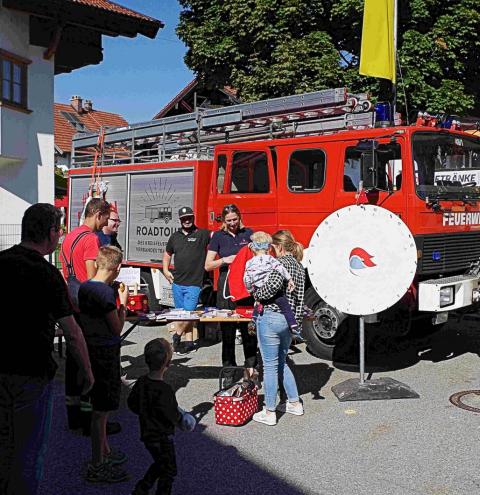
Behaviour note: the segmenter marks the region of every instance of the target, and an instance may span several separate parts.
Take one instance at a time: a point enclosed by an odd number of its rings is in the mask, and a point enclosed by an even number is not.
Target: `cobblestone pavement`
[[[219,426],[214,423],[212,395],[217,390],[221,344],[204,340],[199,352],[185,357],[175,356],[167,378],[176,390],[179,404],[186,409],[192,409],[201,419],[196,431],[190,434],[179,432],[176,436],[179,471],[173,494],[218,495],[240,494],[393,495],[459,495],[480,493],[480,478],[476,453],[480,428],[479,415],[455,407],[447,400],[454,392],[478,388],[479,363],[480,321],[471,318],[460,323],[451,322],[441,332],[420,336],[414,340],[381,338],[367,344],[367,368],[374,370],[373,377],[388,376],[409,385],[420,395],[419,399],[340,403],[331,392],[331,386],[358,375],[351,366],[319,360],[308,353],[303,345],[292,351],[290,358],[305,407],[304,417],[282,415],[274,428],[252,422],[239,428]],[[86,494],[130,494],[135,482],[151,462],[139,439],[137,420],[126,408],[124,402],[113,418],[122,422],[123,432],[111,438],[112,444],[128,453],[129,461],[126,466],[133,477],[129,481],[114,485],[90,485],[82,480],[84,465],[89,456],[89,439],[69,433],[66,429],[63,402],[62,366],[56,378],[54,420],[41,495]],[[169,335],[166,327],[141,327],[132,332],[122,349],[122,365],[130,380],[146,371],[142,356],[144,344],[153,337]],[[237,346],[237,354],[240,363],[241,346]]]

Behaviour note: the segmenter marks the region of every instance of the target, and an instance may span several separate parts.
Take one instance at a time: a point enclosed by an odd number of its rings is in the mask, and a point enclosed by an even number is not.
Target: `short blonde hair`
[[[118,248],[114,246],[101,246],[96,258],[96,263],[98,268],[101,269],[112,270],[117,268],[119,264],[121,264],[123,257],[122,251]]]
[[[266,244],[270,245],[272,242],[272,237],[267,233],[262,231],[258,231],[253,233],[250,238],[252,242],[250,245],[250,249],[255,253],[262,252],[268,252],[268,246],[264,249],[254,245],[257,244]]]

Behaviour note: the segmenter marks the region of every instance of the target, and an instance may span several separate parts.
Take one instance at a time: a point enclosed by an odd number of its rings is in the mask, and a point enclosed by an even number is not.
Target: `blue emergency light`
[[[381,125],[390,125],[392,121],[392,115],[391,106],[389,102],[380,102],[375,104],[376,122]]]
[[[440,123],[439,127],[441,128],[450,129],[452,126],[454,120],[453,116],[447,115],[449,116],[445,116],[445,117]]]

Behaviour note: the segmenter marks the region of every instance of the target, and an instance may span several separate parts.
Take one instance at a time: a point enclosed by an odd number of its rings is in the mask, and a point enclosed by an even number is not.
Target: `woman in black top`
[[[218,268],[219,272],[217,295],[217,308],[222,309],[235,309],[237,305],[252,304],[254,301],[242,300],[235,303],[230,299],[226,298],[230,293],[226,279],[229,267],[239,250],[250,243],[250,237],[254,231],[244,227],[241,218],[241,214],[237,206],[231,204],[224,207],[222,211],[222,218],[223,224],[220,230],[214,233],[210,241],[205,264],[205,271],[212,271]],[[236,366],[235,351],[235,338],[236,326],[240,327],[245,360],[246,375],[250,378],[257,378],[255,369],[256,363],[257,341],[255,336],[249,335],[246,324],[222,323],[222,366]],[[229,386],[233,381],[233,373],[226,374],[224,386]]]

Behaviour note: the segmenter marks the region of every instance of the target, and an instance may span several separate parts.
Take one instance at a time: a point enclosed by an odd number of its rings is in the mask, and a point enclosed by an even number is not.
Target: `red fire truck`
[[[180,206],[189,205],[194,209],[198,225],[213,230],[219,227],[221,209],[227,204],[234,203],[240,208],[245,224],[255,230],[274,231],[287,228],[306,246],[319,223],[337,209],[357,203],[360,192],[368,202],[393,211],[408,225],[417,243],[418,265],[415,281],[400,303],[386,312],[369,317],[369,321],[383,327],[384,331],[409,332],[416,320],[428,325],[445,323],[451,311],[472,307],[480,299],[478,274],[472,266],[480,257],[480,139],[460,130],[455,121],[421,115],[414,125],[392,125],[388,122],[379,122],[374,108],[366,95],[351,95],[343,87],[311,93],[191,113],[118,128],[104,129],[100,140],[97,134],[77,134],[73,141],[69,188],[70,229],[75,227],[93,176],[99,177],[108,185],[107,199],[116,202],[121,218],[125,219],[119,241],[125,248],[126,264],[140,267],[142,281],[147,285],[151,301],[165,303],[168,292],[159,268],[167,239],[179,225],[176,215]],[[356,327],[350,318],[323,302],[310,285],[307,276],[306,303],[313,311],[316,318],[305,323],[304,330],[310,349],[319,355],[330,356],[341,335]],[[158,204],[169,214],[150,213]]]

